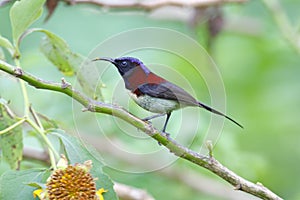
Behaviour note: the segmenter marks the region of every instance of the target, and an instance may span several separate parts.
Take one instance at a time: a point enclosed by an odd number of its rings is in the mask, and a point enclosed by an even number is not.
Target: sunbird
[[[109,58],[104,57],[102,58],[96,58],[92,60],[94,61],[101,60],[110,62],[117,68],[124,81],[126,89],[130,91],[130,96],[138,105],[146,110],[158,114],[142,119],[146,121],[162,116],[166,115],[166,119],[162,131],[165,133],[167,126],[169,120],[172,112],[175,110],[189,106],[194,106],[203,108],[215,114],[223,116],[237,125],[243,129],[243,126],[231,118],[224,114],[198,101],[186,91],[180,87],[172,83],[150,71],[139,59],[131,57]]]

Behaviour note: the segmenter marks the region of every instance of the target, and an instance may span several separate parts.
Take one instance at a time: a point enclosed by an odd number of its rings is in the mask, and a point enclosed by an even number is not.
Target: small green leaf
[[[26,185],[36,188],[41,189],[45,189],[46,188],[46,184],[45,183],[37,182],[30,182],[25,184],[28,184]]]
[[[7,171],[1,175],[0,180],[0,199],[3,200],[21,199],[28,200],[33,199],[33,192],[36,188],[30,186],[26,183],[35,182],[42,182],[44,175],[47,171],[43,169],[28,169],[30,170],[15,171],[9,170],[11,171]]]
[[[14,44],[17,45],[19,38],[30,25],[41,16],[43,10],[43,6],[46,0],[23,0],[21,1],[16,1],[13,5],[10,10],[10,16],[12,28],[12,32]]]
[[[0,35],[0,46],[4,47],[11,55],[12,56],[14,56],[15,49],[14,48],[10,41],[6,38]]]
[[[111,180],[107,175],[103,173],[102,169],[103,165],[100,160],[101,159],[99,154],[93,147],[85,145],[82,144],[80,140],[75,137],[71,136],[67,134],[62,130],[55,130],[50,134],[59,138],[62,143],[67,157],[71,164],[79,163],[83,163],[88,160],[92,160],[93,166],[91,170],[92,171],[90,171],[94,178],[99,178],[95,181],[96,183],[97,189],[103,188],[109,191],[103,194],[105,200],[106,199],[114,200],[118,198],[117,197],[113,189],[113,184]]]
[[[12,169],[18,169],[20,164],[21,159],[22,161],[23,147],[23,138],[22,129],[19,125],[11,130],[5,133],[0,135],[0,144],[1,152],[4,158],[8,163]],[[17,122],[17,119],[12,118],[10,112],[7,107],[2,104],[0,104],[0,130],[3,130],[7,128]]]

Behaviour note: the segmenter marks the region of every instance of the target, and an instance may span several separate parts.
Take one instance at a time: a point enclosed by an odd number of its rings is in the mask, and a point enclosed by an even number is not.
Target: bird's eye
[[[121,64],[122,68],[123,67],[127,66],[127,62],[126,61],[122,61]]]

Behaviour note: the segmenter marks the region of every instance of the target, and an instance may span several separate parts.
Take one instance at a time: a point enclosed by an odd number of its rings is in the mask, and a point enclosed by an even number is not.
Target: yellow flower
[[[42,200],[104,200],[102,193],[107,192],[108,191],[102,188],[96,191],[96,185],[95,180],[89,172],[92,166],[92,161],[87,161],[83,164],[77,164],[74,166],[68,164],[63,156],[59,162],[58,169],[56,169],[48,179],[46,184],[46,188],[44,189],[39,188],[33,192],[34,198],[37,197]]]

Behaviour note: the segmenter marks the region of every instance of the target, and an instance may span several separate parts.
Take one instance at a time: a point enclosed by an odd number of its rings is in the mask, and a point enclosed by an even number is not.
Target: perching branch
[[[242,3],[248,1],[246,0],[187,0],[154,0],[150,1],[146,0],[142,1],[141,0],[121,1],[98,0],[97,0],[66,0],[64,1],[72,5],[77,4],[91,4],[103,7],[116,8],[142,9],[145,10],[153,10],[161,7],[168,6],[189,7],[193,7],[197,8],[202,7],[215,6],[226,3]]]
[[[218,199],[231,200],[246,200],[253,199],[246,193],[238,192],[234,190],[228,185],[224,185],[224,183],[201,174],[195,171],[182,166],[171,165],[156,172],[159,176],[163,176],[173,181],[181,183],[194,190],[200,193],[209,195]],[[104,155],[109,155],[114,158],[115,158],[120,162],[130,166],[134,166],[145,171],[149,171],[150,169],[154,169],[158,168],[157,163],[161,163],[163,158],[157,158],[155,163],[150,160],[152,159],[144,159],[144,157],[136,156],[132,157],[128,156],[127,152],[121,151],[118,150],[105,140],[100,140],[94,135],[87,135],[81,134],[82,138],[86,143],[91,145]],[[113,143],[117,143],[121,142],[115,137],[110,138]],[[186,173],[182,173],[183,170]]]
[[[62,83],[55,83],[42,80],[28,73],[1,60],[0,61],[0,70],[12,75],[39,89],[51,90],[66,94],[84,106],[86,111],[108,114],[122,119],[132,125],[146,133],[170,150],[175,155],[207,169],[233,185],[236,190],[240,190],[261,198],[263,199],[278,200],[282,199],[260,183],[255,184],[239,176],[224,166],[218,161],[215,158],[203,155],[193,151],[185,147],[163,134],[152,126],[150,123],[145,122],[131,114],[120,106],[105,103],[92,100],[80,92],[72,88],[72,86],[63,80]]]

